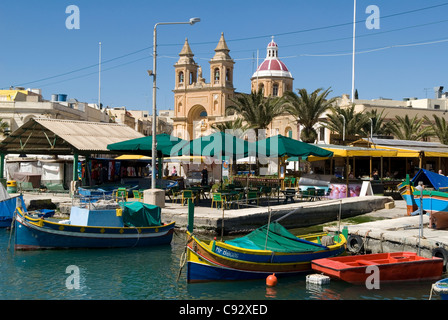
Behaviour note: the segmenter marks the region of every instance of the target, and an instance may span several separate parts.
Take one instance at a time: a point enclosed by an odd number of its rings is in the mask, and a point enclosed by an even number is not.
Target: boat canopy
[[[242,237],[225,241],[225,243],[236,247],[254,250],[268,250],[276,252],[313,252],[317,250],[328,249],[328,248],[322,245],[299,238],[290,233],[290,232],[277,222],[261,227]],[[267,231],[269,226],[269,232]]]
[[[124,205],[122,215],[123,220],[123,224],[128,227],[146,227],[161,226],[161,208],[157,206],[143,203],[141,202],[125,202]]]
[[[413,177],[412,181],[414,186],[417,186],[419,181],[423,181],[423,184],[432,188],[433,188],[438,191],[447,191],[442,189],[444,188],[448,188],[448,177],[445,176],[425,169],[420,169],[417,174]]]

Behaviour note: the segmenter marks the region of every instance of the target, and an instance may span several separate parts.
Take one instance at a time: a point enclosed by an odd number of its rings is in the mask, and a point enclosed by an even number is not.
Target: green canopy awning
[[[107,146],[108,150],[113,151],[118,151],[128,153],[144,155],[152,155],[152,136],[145,137],[123,141],[118,143],[110,144]],[[160,134],[156,136],[157,144],[157,151],[160,152],[160,155],[166,156],[170,156],[172,151],[175,146],[183,144],[187,142],[177,137],[166,134]]]
[[[257,142],[257,153],[258,157],[262,156],[273,157],[281,157],[285,156],[292,157],[316,156],[321,157],[333,157],[333,152],[322,148],[281,135],[277,135]]]
[[[177,145],[173,150],[178,148],[177,155],[205,156],[214,157],[220,159],[224,159],[225,157],[229,157],[237,159],[247,157],[249,153],[250,144],[248,141],[240,139],[233,135],[223,132],[217,132],[210,135],[197,138],[186,143],[179,148],[179,150]]]

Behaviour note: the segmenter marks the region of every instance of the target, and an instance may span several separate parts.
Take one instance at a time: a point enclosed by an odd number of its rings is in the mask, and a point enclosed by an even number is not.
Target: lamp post
[[[156,173],[155,167],[157,156],[157,151],[156,126],[157,118],[156,95],[157,85],[156,87],[157,64],[157,27],[160,25],[188,24],[192,25],[198,22],[200,22],[200,18],[192,18],[187,22],[168,22],[156,23],[154,27],[153,40],[153,70],[149,70],[148,74],[153,77],[153,108],[152,131],[152,173],[151,190],[156,188]]]
[[[345,137],[346,123],[346,119],[344,115],[340,114],[340,115],[343,119],[343,140],[345,143]]]

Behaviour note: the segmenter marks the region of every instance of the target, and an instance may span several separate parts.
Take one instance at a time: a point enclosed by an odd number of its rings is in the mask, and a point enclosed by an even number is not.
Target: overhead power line
[[[348,23],[343,23],[294,31],[274,34],[240,38],[225,40],[228,42],[244,41],[275,36],[277,37],[294,34],[310,32],[323,30],[345,26],[352,25],[354,22],[346,22]],[[55,75],[14,85],[21,87],[58,78],[93,68],[98,67],[99,63],[96,63],[91,65]],[[448,2],[447,2],[436,5],[430,6],[382,16],[381,18],[385,19],[399,16],[447,6]],[[147,50],[152,49],[152,45],[114,58],[103,61],[102,64],[105,64],[134,55]],[[397,31],[434,24],[436,23],[447,22],[448,20],[440,20],[442,21],[433,22],[392,30],[380,32],[372,35],[376,35],[389,32]],[[332,39],[292,45],[287,45],[287,47],[301,45],[315,44],[350,39],[352,37],[346,37],[344,38]],[[150,53],[147,57],[124,63],[114,67],[104,70],[104,71],[113,69],[151,57]],[[191,43],[191,45],[199,45],[215,43],[215,41],[209,41],[207,42],[199,42]],[[91,73],[62,81],[67,81],[88,76],[92,74],[96,74],[97,72]],[[177,42],[176,44],[159,44],[159,46],[180,46]],[[331,54],[322,54],[320,55],[313,55],[316,56],[331,56]],[[310,54],[303,54],[300,56],[313,56]],[[355,23],[364,23],[364,20],[360,20]],[[237,60],[248,60],[249,58],[243,58],[241,59],[234,59]],[[371,36],[369,35],[358,36],[358,37]],[[376,50],[385,50],[380,48]],[[388,48],[393,46],[383,47]]]

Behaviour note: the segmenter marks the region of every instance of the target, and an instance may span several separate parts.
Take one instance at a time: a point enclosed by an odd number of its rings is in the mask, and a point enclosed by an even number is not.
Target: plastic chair
[[[255,201],[257,202],[257,207],[259,203],[259,199],[258,194],[257,192],[249,191],[247,195],[247,199],[248,203],[252,203],[250,202]]]
[[[126,189],[127,188],[118,188],[116,192],[116,196],[115,198],[117,202],[121,200],[122,201],[128,201],[128,193]]]
[[[143,198],[142,193],[138,190],[131,190],[133,191],[133,195],[134,199],[139,200],[137,201],[141,201]]]
[[[263,186],[260,188],[260,192],[266,196],[267,196],[271,197],[272,193],[272,187],[268,186]]]
[[[304,189],[305,190],[301,190],[300,193],[301,200],[306,199],[308,199],[310,195],[308,190]]]
[[[221,205],[221,206],[225,206],[226,202],[226,200],[224,196],[220,193],[213,193],[212,196],[212,200],[211,207],[213,208],[214,203],[216,203],[216,207],[218,210],[218,203],[222,204]]]
[[[181,197],[180,198],[181,194],[180,190],[178,186],[174,186],[176,187],[173,187],[168,190],[168,194],[169,198],[174,202],[172,203],[177,203],[178,198],[180,201]],[[172,199],[171,197],[172,195]]]
[[[234,204],[238,206],[239,209],[240,207],[240,202],[244,197],[244,193],[242,192],[240,192],[236,194],[235,195],[233,198],[234,202],[231,203],[231,205]]]
[[[315,200],[316,196],[316,190],[313,186],[313,188],[308,188],[309,197],[310,201],[311,201]]]
[[[296,178],[294,177],[292,177],[290,181],[290,187],[296,187]]]
[[[317,189],[316,192],[316,198],[320,200],[322,200],[325,196],[325,189]]]
[[[191,190],[183,190],[182,193],[182,207],[184,204],[186,200],[187,202],[189,198],[190,199],[194,202],[196,198],[194,195],[194,192]]]

